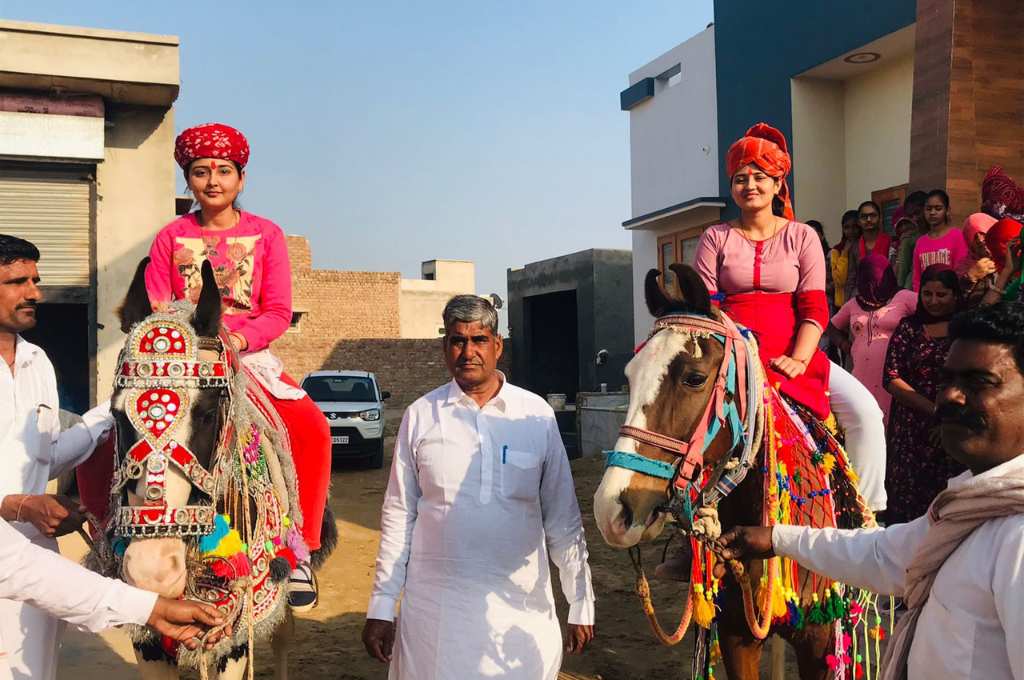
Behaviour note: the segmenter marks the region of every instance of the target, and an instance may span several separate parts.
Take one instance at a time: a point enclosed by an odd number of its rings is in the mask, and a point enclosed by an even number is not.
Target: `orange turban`
[[[784,204],[784,216],[789,220],[795,219],[790,198],[789,188],[785,178],[790,172],[792,165],[786,140],[782,132],[764,122],[756,124],[747,130],[746,134],[730,147],[726,155],[726,167],[730,179],[742,167],[753,163],[770,176],[781,180],[781,187],[778,195]]]

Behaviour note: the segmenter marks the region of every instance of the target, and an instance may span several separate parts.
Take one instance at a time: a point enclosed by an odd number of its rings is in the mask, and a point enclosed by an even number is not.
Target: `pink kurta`
[[[770,367],[770,360],[793,352],[798,327],[805,322],[812,323],[823,330],[828,321],[828,308],[825,290],[825,265],[824,256],[817,233],[808,225],[791,221],[770,239],[756,242],[748,240],[740,231],[727,224],[713,225],[705,231],[698,246],[695,267],[710,292],[723,294],[722,309],[735,321],[753,331],[758,339],[760,354],[771,383],[779,386],[781,391],[805,406],[823,420],[830,412],[827,390],[830,363],[820,349],[813,355],[804,374],[790,380]]]
[[[239,224],[228,230],[203,229],[193,213],[180,217],[162,228],[155,238],[150,251],[151,260],[146,272],[146,287],[153,304],[185,299],[196,302],[202,285],[201,268],[203,261],[208,260],[213,267],[223,302],[223,325],[246,338],[249,353],[265,349],[288,329],[292,317],[291,270],[285,236],[280,228],[269,220],[241,210]]]
[[[855,298],[845,303],[830,321],[837,329],[849,332],[852,338],[853,375],[874,395],[887,421],[892,396],[885,390],[882,382],[886,353],[890,338],[901,320],[916,311],[917,295],[908,290],[901,290],[895,294],[888,304],[872,311],[864,310]]]

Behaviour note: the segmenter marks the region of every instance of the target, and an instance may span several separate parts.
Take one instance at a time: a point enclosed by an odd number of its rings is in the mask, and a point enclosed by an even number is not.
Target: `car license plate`
[[[332,436],[331,438],[333,444],[349,444],[349,436]]]

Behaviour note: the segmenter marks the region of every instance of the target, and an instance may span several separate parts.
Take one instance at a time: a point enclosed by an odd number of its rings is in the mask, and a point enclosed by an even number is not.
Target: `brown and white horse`
[[[743,414],[733,418],[723,417],[741,399],[742,385],[732,394],[725,394],[726,361],[743,362],[739,348],[751,354],[756,365],[756,343],[711,305],[707,289],[695,271],[684,265],[671,265],[683,297],[667,294],[655,269],[648,273],[645,292],[648,309],[657,320],[654,333],[625,368],[631,392],[626,422],[593,501],[597,526],[609,546],[637,550],[640,543],[656,538],[666,526],[677,481],[682,473],[696,484],[705,481],[696,506],[713,496],[723,532],[736,525],[761,525],[767,517],[766,463],[760,441],[767,421],[747,417],[767,401],[747,404]],[[744,680],[758,679],[763,642],[769,631],[785,638],[796,650],[801,679],[825,678],[830,671],[825,659],[834,649],[834,626],[826,623],[791,626],[772,624],[772,615],[762,610],[762,624],[755,624],[757,604],[769,601],[750,594],[765,573],[765,562],[758,560],[733,565],[733,571],[724,575],[716,620],[724,665],[730,678]],[[691,600],[675,637],[660,631],[648,603],[644,606],[661,640],[670,645],[682,639],[695,600]],[[807,602],[821,583],[804,571],[796,591]],[[759,367],[746,375],[745,381],[764,380]],[[746,599],[737,578],[746,580]],[[759,395],[771,389],[761,383]],[[718,423],[708,427],[718,413]],[[752,454],[745,461],[741,452]]]
[[[211,265],[203,264],[203,287],[197,304],[178,303],[154,314],[143,281],[148,258],[140,264],[120,312],[123,331],[128,335],[118,363],[111,409],[116,421],[116,452],[106,541],[98,541],[90,557],[91,565],[99,571],[170,598],[188,597],[212,603],[225,613],[233,630],[211,652],[190,652],[156,636],[143,626],[131,630],[142,676],[148,680],[178,678],[178,666],[200,668],[204,676],[213,662],[221,680],[239,680],[251,667],[253,643],[273,637],[276,679],[283,680],[287,674],[287,633],[292,627],[287,605],[287,582],[292,564],[304,550],[297,528],[300,518],[294,469],[286,431],[257,386],[251,383],[221,333],[221,299]],[[329,510],[324,514],[324,547],[310,558],[316,569],[335,546],[337,532]]]

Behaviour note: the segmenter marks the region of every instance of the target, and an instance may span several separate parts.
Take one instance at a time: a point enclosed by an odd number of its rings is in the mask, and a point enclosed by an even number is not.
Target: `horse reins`
[[[683,495],[689,508],[689,492],[696,491],[700,504],[714,506],[738,486],[752,465],[757,452],[754,440],[760,438],[765,429],[762,381],[757,379],[759,360],[755,344],[724,314],[718,319],[688,314],[664,316],[657,320],[649,338],[666,329],[677,329],[696,337],[711,337],[723,343],[724,353],[709,400],[688,441],[627,424],[620,427],[620,435],[669,453],[677,459],[671,464],[632,452],[608,451],[608,466],[620,467],[644,474],[670,480],[670,506]],[[694,607],[693,592],[688,596],[678,626],[671,634],[661,626],[657,618],[638,545],[629,549],[630,558],[637,576],[635,589],[655,637],[665,645],[675,645],[683,639],[691,621]],[[741,562],[731,558],[727,563],[742,592],[745,617],[754,638],[764,639],[771,630],[770,597],[766,611],[757,612],[749,576]],[[718,431],[728,425],[733,431],[733,451],[741,438],[745,446],[736,465],[727,470],[729,456],[725,455],[711,474],[704,476],[704,453]],[[770,592],[779,576],[777,562],[773,559],[768,565],[767,586]]]

